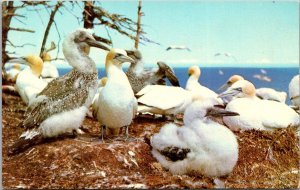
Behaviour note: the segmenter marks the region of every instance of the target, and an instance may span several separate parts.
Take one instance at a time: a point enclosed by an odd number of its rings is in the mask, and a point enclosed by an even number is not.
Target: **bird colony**
[[[149,138],[152,154],[165,170],[177,175],[192,175],[214,177],[218,177],[230,175],[237,163],[239,156],[239,146],[235,131],[242,133],[248,130],[268,131],[273,132],[280,128],[299,127],[299,108],[300,104],[299,91],[299,75],[292,78],[289,87],[289,94],[269,88],[256,89],[253,84],[242,76],[234,75],[228,79],[220,89],[220,94],[202,85],[199,81],[201,70],[198,66],[192,66],[186,72],[189,76],[185,88],[180,85],[175,73],[170,66],[163,62],[158,60],[157,67],[150,70],[145,69],[142,58],[142,53],[138,50],[110,49],[94,39],[89,30],[78,29],[65,38],[63,44],[63,53],[67,61],[73,68],[70,72],[60,77],[56,68],[52,65],[50,56],[45,52],[42,57],[31,55],[17,59],[11,60],[11,62],[24,64],[30,66],[22,70],[18,64],[12,67],[8,72],[9,79],[15,82],[15,89],[28,107],[24,115],[25,119],[21,121],[19,125],[24,131],[17,141],[11,143],[8,154],[12,156],[28,150],[31,146],[38,146],[47,139],[51,139],[68,134],[82,134],[81,126],[87,115],[98,121],[102,132],[98,137],[99,141],[104,142],[109,139],[119,141],[131,141],[134,137],[130,137],[129,128],[136,117],[145,114],[153,115],[153,124],[157,116],[166,117],[169,122],[163,126],[158,132]],[[105,60],[105,66],[106,76],[99,80],[95,62],[89,56],[89,47],[95,47],[107,52]],[[122,69],[122,64],[127,62],[131,64],[126,74]],[[185,47],[170,47],[166,50],[179,49],[190,50]],[[292,105],[285,104],[287,98],[291,98]],[[176,118],[177,114],[183,114],[183,120]],[[166,86],[166,79],[170,82],[171,86]],[[215,56],[224,55],[220,53]]]

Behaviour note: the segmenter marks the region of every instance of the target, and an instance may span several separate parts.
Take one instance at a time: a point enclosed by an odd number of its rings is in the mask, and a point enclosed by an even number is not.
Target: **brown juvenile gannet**
[[[144,64],[142,60],[142,56],[140,51],[136,50],[126,50],[128,56],[134,59],[134,62],[132,62],[126,74],[128,78],[133,90],[135,94],[137,93],[146,86],[149,85],[165,85],[165,80],[163,79],[167,78],[173,86],[180,86],[179,82],[174,72],[168,65],[163,62],[157,62],[158,68],[152,69],[153,70],[148,70],[144,69]]]
[[[63,52],[66,59],[73,68],[73,70],[61,77],[55,79],[49,83],[43,91],[38,94],[36,100],[25,113],[25,119],[19,124],[27,129],[26,130],[13,145],[9,147],[9,154],[14,154],[25,150],[31,146],[42,142],[44,139],[54,137],[79,128],[84,119],[89,107],[91,104],[98,87],[98,78],[97,69],[95,63],[82,48],[84,46],[92,46],[108,50],[107,48],[95,40],[93,36],[85,29],[78,29],[67,37],[63,43]]]
[[[118,135],[120,127],[126,127],[126,138],[128,135],[128,125],[130,125],[137,111],[137,101],[135,97],[132,89],[126,75],[122,69],[122,64],[125,62],[130,62],[134,61],[132,58],[128,57],[125,51],[120,49],[111,49],[106,58],[106,63],[105,65],[107,77],[107,81],[105,85],[101,91],[98,98],[98,109],[96,112],[97,118],[102,127],[102,141],[103,139],[103,132],[104,126],[107,127],[114,136]]]

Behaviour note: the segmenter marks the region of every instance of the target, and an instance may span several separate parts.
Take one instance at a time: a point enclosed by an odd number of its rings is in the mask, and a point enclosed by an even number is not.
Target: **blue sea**
[[[217,92],[217,89],[227,81],[229,77],[233,75],[233,74],[237,74],[242,76],[246,79],[252,82],[257,88],[266,87],[272,88],[279,91],[284,91],[288,93],[288,87],[289,83],[293,76],[299,74],[299,67],[290,67],[286,68],[282,67],[270,68],[248,68],[226,67],[201,67],[201,75],[199,81],[201,84]],[[188,76],[188,68],[180,67],[174,68],[175,73],[179,80],[181,87],[185,87]],[[263,81],[253,77],[255,74],[264,75],[270,78],[271,82]],[[105,76],[105,68],[98,68],[98,74],[100,78]],[[70,69],[60,68],[59,71],[60,76],[65,74],[70,71]],[[124,71],[128,70],[124,67]],[[290,102],[288,99],[287,103],[289,104]],[[261,73],[264,72],[265,74]]]

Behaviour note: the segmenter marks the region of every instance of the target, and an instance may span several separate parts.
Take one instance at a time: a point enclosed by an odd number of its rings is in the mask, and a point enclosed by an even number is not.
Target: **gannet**
[[[136,50],[127,50],[127,55],[133,59],[134,59],[134,61],[130,66],[126,73],[133,90],[135,94],[137,93],[143,88],[148,85],[156,85],[154,84],[164,85],[165,83],[165,78],[169,78],[168,79],[173,86],[180,86],[179,82],[174,72],[168,65],[163,62],[157,62],[158,68],[154,68],[151,70],[147,70],[144,68],[144,64],[142,60],[142,56],[140,51]]]
[[[282,91],[277,91],[271,88],[260,88],[256,89],[256,96],[261,99],[268,100],[270,100],[285,103],[287,97],[287,93]],[[219,90],[224,90],[231,86],[236,82],[240,80],[245,80],[242,76],[238,75],[232,75],[225,84],[220,87]]]
[[[102,141],[103,139],[103,133],[104,126],[109,129],[111,133],[115,136],[119,134],[119,129],[122,127],[126,127],[126,138],[128,135],[128,127],[131,123],[136,114],[137,108],[137,101],[135,97],[132,89],[126,75],[122,69],[122,64],[125,62],[133,62],[134,60],[126,55],[128,54],[124,50],[118,49],[111,49],[109,53],[107,54],[105,67],[107,76],[107,80],[106,84],[101,91],[99,95],[98,102],[98,109],[96,112],[97,118],[99,122],[102,127]]]
[[[9,154],[17,153],[28,148],[33,145],[38,144],[46,138],[54,137],[79,128],[86,114],[98,87],[98,76],[95,62],[78,47],[83,45],[88,46],[92,46],[108,50],[107,48],[95,40],[88,30],[84,29],[78,29],[66,37],[63,43],[63,53],[67,61],[74,68],[70,72],[63,76],[56,78],[47,85],[43,91],[38,94],[36,100],[28,109],[25,114],[25,119],[19,124],[27,129],[26,130],[13,145],[9,147]]]
[[[300,105],[299,86],[299,75],[295,75],[297,76],[294,76],[291,80],[289,84],[289,96],[291,101],[293,105],[297,107],[299,110]]]
[[[51,56],[46,52],[45,51],[42,55],[42,59],[44,62],[42,73],[41,75],[43,79],[44,79],[48,82],[52,81],[55,78],[59,77],[59,74],[57,69],[55,65],[51,64]]]
[[[260,99],[276,101],[279,102],[284,103],[286,102],[287,94],[286,92],[281,91],[277,91],[271,88],[260,88],[256,89],[256,96],[260,98]]]
[[[37,94],[41,92],[47,85],[48,83],[40,78],[41,73],[43,68],[43,63],[42,59],[38,56],[33,55],[29,55],[27,56],[22,58],[16,59],[11,60],[11,61],[18,62],[29,65],[27,66],[30,66],[24,69],[20,72],[19,73],[16,80],[16,89],[24,102],[29,105],[35,100]]]
[[[255,78],[262,81],[270,82],[273,80],[271,78],[265,75],[258,74],[254,74],[253,77],[254,78]]]
[[[199,67],[197,66],[193,66],[189,68],[188,73],[190,77],[189,78],[186,84],[186,90],[190,91],[193,93],[197,94],[197,95],[202,97],[203,100],[209,100],[216,104],[223,104],[223,102],[219,97],[218,99],[218,94],[206,87],[201,85],[198,81],[201,74],[201,71]]]
[[[215,53],[214,56],[219,56],[224,55],[224,56],[232,58],[237,62],[237,60],[235,56],[230,53],[224,52],[226,53]]]
[[[11,68],[7,71],[6,72],[7,76],[7,80],[13,83],[15,83],[18,75],[20,73],[21,69],[21,65],[19,64],[13,64],[12,67],[13,68]]]
[[[179,113],[183,113],[188,105],[192,102],[193,98],[193,94],[190,92],[180,87],[167,86],[161,85],[148,85],[135,95],[138,97],[138,104],[139,102],[138,111],[139,113],[143,113],[148,112],[153,114],[168,115],[175,115]]]
[[[167,169],[173,174],[177,174],[180,175],[185,174],[204,175],[210,177],[217,177],[227,175],[232,171],[238,160],[238,144],[235,135],[227,128],[212,120],[211,117],[228,116],[238,115],[236,113],[225,111],[213,106],[210,101],[195,101],[188,106],[184,114],[184,126],[179,127],[171,123],[165,125],[161,128],[160,132],[154,135],[151,140],[152,152],[153,156]]]
[[[166,50],[167,51],[174,49],[179,50],[184,50],[191,51],[191,49],[186,46],[182,45],[173,45],[169,46]]]
[[[233,117],[227,117],[223,119],[224,123],[231,129],[236,131],[239,130],[248,130],[252,129],[263,130],[273,130],[277,128],[285,128],[289,126],[299,126],[299,115],[295,111],[285,104],[280,103],[275,101],[265,100],[258,99],[255,95],[255,86],[250,82],[246,80],[241,80],[236,82],[224,92],[219,95],[221,97],[231,96],[235,96],[239,98],[234,99],[227,104],[226,109],[227,111],[231,111],[239,113],[239,116]]]

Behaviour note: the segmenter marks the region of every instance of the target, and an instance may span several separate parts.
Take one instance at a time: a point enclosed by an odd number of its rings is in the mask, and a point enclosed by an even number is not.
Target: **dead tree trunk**
[[[13,6],[14,1],[3,1],[2,4],[2,65],[3,67],[5,62],[6,63],[9,59],[9,57],[7,53],[6,52],[6,45],[8,34],[9,29],[11,21],[12,18],[14,14],[16,9]]]
[[[142,14],[141,10],[142,6],[142,2],[143,1],[139,0],[138,7],[138,13],[137,28],[135,42],[135,48],[138,49],[140,35],[141,33],[141,18]]]
[[[50,29],[54,21],[54,19],[55,15],[58,10],[62,5],[62,2],[60,1],[58,1],[55,7],[52,11],[50,15],[49,21],[45,31],[43,40],[40,52],[40,56],[42,56],[42,55],[45,50],[45,46],[48,36]]]
[[[83,16],[84,24],[84,28],[90,29],[94,28],[94,22],[95,16],[93,7],[94,3],[94,1],[85,1],[84,4]]]
[[[94,21],[96,17],[96,14],[94,10],[94,1],[85,1],[84,4],[83,16],[84,24],[84,28],[89,29],[93,29],[94,27]],[[98,36],[94,34],[93,33],[94,38],[98,41],[100,41],[107,44],[111,44],[113,43],[109,40],[105,38]]]

